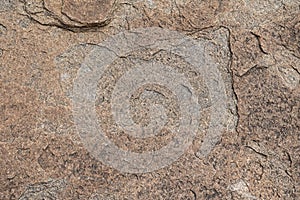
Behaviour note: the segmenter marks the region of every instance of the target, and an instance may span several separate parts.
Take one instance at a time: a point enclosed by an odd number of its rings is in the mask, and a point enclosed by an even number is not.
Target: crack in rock
[[[47,0],[39,0],[41,1],[31,0],[26,1],[24,0],[20,0],[24,5],[24,10],[29,17],[36,22],[42,25],[47,26],[53,26],[61,28],[75,32],[79,32],[96,29],[104,26],[108,24],[111,20],[114,11],[116,6],[116,0],[90,0],[86,1],[82,0],[61,0],[57,1]]]

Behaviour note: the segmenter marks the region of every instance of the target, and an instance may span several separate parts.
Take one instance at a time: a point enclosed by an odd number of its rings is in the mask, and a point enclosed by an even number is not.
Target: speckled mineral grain
[[[242,1],[158,0],[57,0],[0,0],[0,199],[191,199],[275,199],[295,200],[300,198],[300,25],[300,4],[298,0],[246,0]],[[100,160],[98,153],[112,162],[119,161],[108,151],[93,151],[98,145],[87,147],[85,142],[90,132],[84,133],[78,126],[74,104],[76,100],[76,80],[81,80],[83,85],[94,79],[99,66],[113,58],[107,55],[113,55],[114,60],[106,65],[94,87],[95,94],[84,91],[88,106],[93,104],[91,113],[107,139],[118,148],[136,155],[145,152],[154,152],[174,141],[176,129],[187,112],[182,112],[180,98],[196,97],[201,113],[197,119],[199,123],[193,134],[193,139],[181,156],[164,167],[145,173],[126,173]],[[118,102],[118,88],[125,90],[119,80],[131,80],[133,89],[137,67],[149,67],[154,63],[167,66],[189,82],[181,82],[182,96],[155,81],[137,88],[128,98],[126,118],[115,116],[112,103]],[[115,119],[130,119],[132,123],[147,127],[157,115],[165,122],[160,130],[150,137],[140,138],[126,132]],[[180,33],[203,51],[192,51],[188,54],[181,53],[188,43],[177,35],[156,35],[149,39],[150,31],[142,33],[138,30],[158,30]],[[214,115],[212,109],[220,102],[224,112]],[[204,64],[198,69],[192,62],[201,58]],[[202,76],[204,67],[211,69],[210,76]],[[220,127],[219,131],[209,132],[211,127]],[[188,60],[191,54],[200,56],[193,60]],[[81,79],[84,72],[91,75]],[[153,105],[159,112],[150,111]],[[118,35],[121,40],[113,41]],[[121,52],[127,44],[127,51]],[[111,53],[102,55],[105,50]],[[225,120],[218,121],[218,116]],[[135,161],[122,159],[131,163]],[[96,134],[95,139],[102,137]],[[159,115],[162,110],[165,115]]]

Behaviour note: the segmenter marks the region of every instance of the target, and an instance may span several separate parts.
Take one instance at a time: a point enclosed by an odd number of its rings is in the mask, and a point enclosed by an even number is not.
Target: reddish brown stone
[[[300,151],[299,143],[300,125],[300,98],[299,1],[295,0],[202,1],[196,0],[127,0],[118,1],[34,0],[0,0],[0,176],[0,199],[171,199],[267,199],[282,200],[299,199]],[[200,159],[194,154],[199,148],[203,132],[199,133],[194,145],[179,159],[170,166],[150,173],[142,174],[124,174],[95,159],[84,147],[78,135],[72,116],[72,86],[82,62],[92,49],[112,35],[130,29],[154,26],[178,31],[196,39],[225,44],[220,46],[212,57],[224,66],[223,70],[231,77],[223,77],[227,85],[237,98],[237,105],[238,119],[237,129],[223,133],[221,140],[206,158]],[[151,142],[141,142],[125,136],[120,130],[120,135],[114,134],[110,109],[110,93],[114,86],[114,81],[120,72],[121,60],[131,63],[133,56],[146,60],[150,58],[134,52],[128,57],[121,55],[119,61],[114,63],[103,79],[96,103],[99,119],[106,118],[102,125],[111,141],[123,148],[138,152],[158,148],[164,145],[170,135],[162,135]],[[149,49],[149,54],[154,58],[169,62],[175,59],[165,52],[153,53]],[[145,109],[141,109],[140,113],[134,119],[140,122],[147,121]],[[210,102],[203,98],[202,105],[209,107]],[[174,109],[170,106],[170,114],[179,117]],[[196,78],[192,70],[187,73],[191,79]],[[136,99],[135,105],[142,105],[143,101]],[[220,35],[221,30],[226,32],[226,38]],[[203,116],[203,128],[208,120]],[[213,46],[206,51],[215,52]],[[176,61],[174,65],[183,66]],[[216,40],[214,34],[221,37]],[[122,68],[124,74],[127,68]]]
[[[114,4],[114,0],[64,0],[63,3],[62,9],[62,13],[63,13],[73,20],[81,23],[92,24],[101,23],[107,20],[109,15],[111,14],[113,5]]]

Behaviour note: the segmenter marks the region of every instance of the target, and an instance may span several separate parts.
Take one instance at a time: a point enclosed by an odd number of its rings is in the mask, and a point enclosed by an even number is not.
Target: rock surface
[[[299,178],[300,174],[300,2],[296,0],[247,0],[243,1],[157,0],[61,0],[57,1],[43,0],[1,0],[0,5],[0,181],[0,199],[284,199],[291,200],[300,198]],[[86,58],[102,42],[111,36],[124,31],[131,31],[142,27],[159,27],[163,29],[175,30],[192,38],[196,41],[205,41],[209,43],[206,50],[218,65],[224,81],[228,101],[226,105],[227,118],[226,127],[212,150],[207,156],[202,157],[197,154],[206,133],[212,104],[207,89],[200,84],[202,79],[179,58],[167,52],[149,50],[132,52],[131,55],[120,56],[105,73],[98,87],[95,105],[99,118],[104,120],[101,127],[108,132],[106,136],[123,149],[139,152],[155,150],[165,145],[174,136],[166,129],[154,138],[143,141],[126,135],[121,131],[117,130],[110,111],[111,95],[116,80],[128,70],[133,59],[162,61],[172,66],[195,82],[203,114],[200,120],[200,127],[193,143],[179,159],[171,165],[153,172],[138,174],[122,173],[97,160],[84,146],[76,128],[72,111],[73,84],[79,69]],[[149,92],[142,96],[139,90],[131,101],[134,106],[133,119],[142,124],[148,124],[150,118],[147,106],[154,103],[162,105],[169,110],[170,126],[175,126],[181,115],[173,93],[153,85],[142,89]]]

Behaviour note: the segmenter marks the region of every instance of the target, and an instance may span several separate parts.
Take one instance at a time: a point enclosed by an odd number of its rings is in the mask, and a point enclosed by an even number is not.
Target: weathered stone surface
[[[95,24],[100,23],[107,20],[107,19],[111,13],[114,2],[114,0],[90,0],[86,1],[70,0],[64,0],[63,2],[62,9],[62,13],[63,13],[73,20],[88,24]]]
[[[2,0],[0,3],[0,12],[3,12],[8,11],[13,9],[15,4],[15,0]]]
[[[28,186],[28,187],[26,190],[19,199],[21,200],[34,199],[57,199],[58,197],[59,192],[60,192],[65,188],[66,184],[65,180],[58,180],[56,181],[51,181],[43,183],[36,184]]]
[[[0,185],[0,199],[263,199],[299,199],[300,153],[299,142],[300,126],[300,32],[299,0],[269,0],[265,1],[253,0],[238,1],[160,0],[90,1],[60,0],[56,1],[44,0],[1,0],[0,5]],[[213,44],[206,49],[219,65],[224,81],[227,95],[231,100],[227,106],[228,115],[227,128],[216,145],[206,157],[196,156],[206,131],[198,132],[193,143],[184,155],[171,165],[151,173],[139,174],[121,173],[94,158],[84,147],[76,129],[72,114],[72,97],[73,83],[81,64],[94,48],[100,48],[98,44],[116,33],[137,28],[154,26],[177,31],[198,40],[208,41]],[[173,136],[171,132],[164,131],[155,138],[143,140],[131,137],[116,129],[110,110],[112,90],[117,79],[129,69],[133,59],[150,60],[157,60],[173,66],[180,70],[182,66],[186,69],[183,73],[200,85],[204,84],[182,60],[173,53],[145,49],[118,58],[104,74],[102,82],[98,85],[97,98],[95,102],[97,113],[108,138],[121,148],[137,152],[151,151],[163,147]],[[156,103],[168,108],[168,113],[173,120],[169,125],[175,124],[180,115],[174,96],[171,92],[154,86],[148,86],[137,91],[131,101],[133,108],[133,120],[146,125],[149,121],[148,105]],[[200,119],[201,131],[208,127],[210,104],[208,88],[197,86],[200,98],[198,103],[206,110]]]
[[[87,30],[103,26],[107,24],[111,19],[115,4],[115,0],[91,0],[87,1],[81,0],[60,0],[56,1],[48,0],[31,0],[27,1],[23,1],[26,15],[33,19],[39,23],[48,26],[57,26],[69,30],[76,31],[80,31]]]

